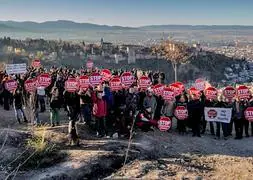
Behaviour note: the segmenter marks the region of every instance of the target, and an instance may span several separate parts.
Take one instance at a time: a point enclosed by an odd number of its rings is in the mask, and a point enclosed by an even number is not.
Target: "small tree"
[[[161,54],[166,60],[171,62],[174,70],[175,76],[175,83],[177,80],[177,69],[179,64],[184,63],[191,57],[192,53],[192,48],[187,45],[183,43],[171,41],[172,40],[168,40],[163,42],[156,48],[158,50],[155,50],[161,53]]]

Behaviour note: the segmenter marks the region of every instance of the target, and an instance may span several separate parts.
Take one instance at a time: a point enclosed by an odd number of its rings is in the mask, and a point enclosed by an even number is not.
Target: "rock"
[[[118,133],[114,133],[112,137],[113,139],[117,139],[118,137]]]
[[[203,177],[202,176],[198,176],[194,179],[197,180],[203,180]]]

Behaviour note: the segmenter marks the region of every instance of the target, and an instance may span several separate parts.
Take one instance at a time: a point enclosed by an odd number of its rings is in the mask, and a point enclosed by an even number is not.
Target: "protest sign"
[[[5,89],[9,91],[10,92],[14,91],[17,87],[18,86],[17,81],[13,80],[9,80],[5,82]]]
[[[134,83],[135,79],[135,78],[132,74],[131,72],[126,72],[122,74],[121,77],[121,82],[124,86],[129,87]]]
[[[239,99],[249,99],[250,95],[250,91],[248,87],[244,85],[242,85],[238,87],[237,90],[237,95]]]
[[[78,81],[74,78],[69,78],[65,83],[65,87],[66,91],[70,92],[74,92],[78,90],[79,89],[79,85]]]
[[[203,79],[200,78],[195,81],[195,85],[194,85],[196,89],[198,89],[200,91],[204,91],[205,89],[205,87],[206,81]]]
[[[245,115],[245,119],[251,122],[253,122],[253,107],[249,107],[245,110],[244,115]]]
[[[169,101],[173,101],[174,99],[174,95],[175,95],[173,90],[172,89],[168,87],[164,87],[163,91],[163,95],[162,96],[164,100]]]
[[[151,81],[149,77],[145,76],[141,76],[138,82],[138,84],[140,88],[145,90],[151,85]]]
[[[41,66],[41,63],[39,59],[35,59],[33,60],[31,65],[33,66],[31,67],[37,68]]]
[[[35,92],[35,91],[37,87],[37,78],[32,78],[34,79],[30,79],[26,80],[24,84],[25,88],[26,91],[32,93],[30,92]]]
[[[101,75],[98,73],[94,73],[90,75],[89,80],[90,84],[93,86],[97,86],[101,84],[103,80]]]
[[[216,88],[212,87],[208,87],[205,91],[205,95],[208,100],[213,100],[217,98],[218,92]]]
[[[89,60],[88,60],[86,64],[87,69],[92,69],[94,64],[93,61]]]
[[[81,89],[85,90],[86,89],[90,86],[89,76],[85,75],[84,76],[80,76],[79,78],[79,82],[80,88]]]
[[[186,120],[188,117],[188,111],[186,107],[184,106],[177,106],[174,113],[176,118],[179,120]]]
[[[172,123],[170,118],[168,117],[161,117],[159,121],[158,122],[158,127],[160,131],[165,132],[163,131],[168,131],[171,127]]]
[[[236,89],[231,86],[227,86],[223,91],[223,95],[228,99],[233,99],[236,95]]]
[[[164,95],[163,94],[163,91],[165,86],[162,84],[156,84],[158,85],[154,85],[152,88],[153,91],[155,95],[160,96]]]
[[[19,74],[26,73],[27,71],[26,67],[27,68],[25,63],[21,63],[23,64],[6,64],[6,70],[7,74]]]
[[[109,81],[111,79],[112,75],[110,70],[108,69],[103,69],[101,72],[102,78],[103,76],[103,81]]]
[[[119,77],[113,77],[109,83],[110,87],[112,91],[117,91],[122,89],[121,80]]]
[[[230,123],[232,114],[232,108],[219,108],[205,107],[204,112],[205,115],[205,119],[206,121],[217,122]]]
[[[38,86],[45,87],[45,88],[49,86],[51,83],[51,78],[50,74],[46,73],[42,74],[37,77],[38,82]]]

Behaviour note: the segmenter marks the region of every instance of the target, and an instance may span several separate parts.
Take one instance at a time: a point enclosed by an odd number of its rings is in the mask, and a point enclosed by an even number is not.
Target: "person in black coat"
[[[193,137],[198,136],[196,137],[201,137],[200,132],[200,128],[201,118],[203,114],[203,106],[201,102],[198,98],[197,95],[193,94],[191,97],[191,100],[189,102],[187,108],[188,106],[189,119],[192,125],[192,127]]]

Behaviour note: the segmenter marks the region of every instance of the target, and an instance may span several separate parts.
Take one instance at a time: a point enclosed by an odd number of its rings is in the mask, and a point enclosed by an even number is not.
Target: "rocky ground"
[[[201,138],[191,137],[190,133],[184,136],[178,135],[174,130],[170,133],[163,133],[156,130],[152,132],[145,133],[137,131],[132,143],[127,164],[123,166],[126,151],[128,143],[127,139],[99,139],[95,137],[93,132],[89,130],[85,124],[78,124],[78,128],[80,133],[80,147],[73,147],[68,144],[66,115],[63,111],[60,116],[62,120],[61,126],[52,128],[48,126],[43,126],[32,130],[30,125],[24,124],[19,125],[15,120],[13,111],[4,111],[0,106],[0,129],[0,179],[32,179],[36,180],[41,179],[114,179],[218,179],[230,179],[243,180],[252,179],[251,175],[253,170],[253,137],[236,140],[232,138],[228,140],[216,140],[211,136],[205,135]],[[43,142],[46,142],[46,148],[42,148],[44,151],[37,154],[41,147],[36,148],[36,154],[28,144],[35,137],[43,137]],[[49,117],[49,113],[45,112],[39,115],[44,122],[48,122]],[[49,151],[50,148],[58,150]]]

